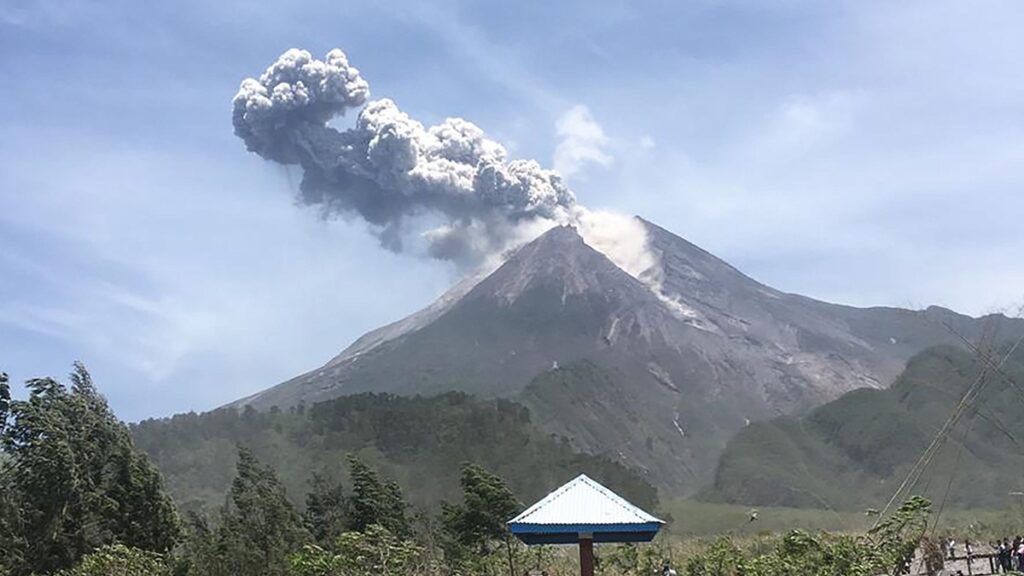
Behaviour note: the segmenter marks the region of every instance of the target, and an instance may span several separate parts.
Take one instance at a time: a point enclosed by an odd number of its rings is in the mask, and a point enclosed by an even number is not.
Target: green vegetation
[[[165,556],[125,546],[121,544],[115,544],[101,548],[85,556],[74,568],[58,572],[59,576],[173,576],[171,564]]]
[[[166,552],[174,546],[180,532],[177,514],[169,497],[163,491],[160,476],[144,455],[134,449],[128,430],[114,416],[83,366],[75,365],[70,388],[50,378],[29,380],[26,384],[30,396],[24,401],[11,400],[6,374],[0,377],[0,474],[0,573],[15,575],[52,572],[70,567],[85,555],[104,546],[118,544],[153,552]]]
[[[542,433],[533,424],[527,409],[508,400],[481,400],[458,392],[432,397],[403,397],[379,394],[361,394],[320,403],[311,408],[268,412],[221,410],[200,415],[186,414],[167,419],[146,421],[131,427],[135,442],[160,469],[174,498],[187,510],[209,510],[219,505],[231,482],[237,445],[243,445],[274,469],[288,493],[294,497],[306,493],[313,482],[353,484],[347,468],[347,455],[352,453],[403,488],[414,508],[435,512],[439,502],[460,497],[460,465],[464,462],[475,462],[505,479],[514,494],[524,500],[535,500],[581,472],[596,478],[637,504],[651,510],[657,506],[657,491],[635,472],[604,457],[577,453],[565,442]]]
[[[29,380],[27,401],[12,401],[6,375],[0,378],[0,573],[13,575],[98,576],[428,576],[520,574],[545,570],[552,576],[575,574],[578,570],[573,549],[523,546],[508,532],[505,522],[523,508],[521,493],[486,463],[451,460],[464,454],[481,455],[514,472],[522,488],[547,492],[561,478],[526,478],[525,472],[543,473],[548,465],[570,476],[580,464],[618,474],[625,488],[653,501],[653,490],[616,463],[572,453],[563,443],[535,432],[523,407],[509,402],[483,402],[458,393],[424,399],[364,395],[288,412],[195,415],[136,426],[136,437],[151,442],[172,437],[175,450],[156,453],[179,466],[189,446],[217,454],[222,441],[247,439],[276,458],[303,465],[324,454],[336,455],[340,463],[309,475],[305,489],[293,494],[279,472],[289,468],[265,464],[253,448],[231,446],[231,467],[218,506],[193,500],[182,522],[155,466],[134,446],[128,429],[115,418],[83,367],[76,365],[69,388],[51,379]],[[596,568],[600,575],[649,576],[668,563],[690,576],[852,576],[895,573],[922,549],[931,574],[941,567],[941,554],[929,535],[931,502],[915,496],[884,518],[845,513],[763,507],[757,514],[743,506],[673,500],[665,508],[678,521],[652,544],[598,546]],[[433,506],[413,506],[389,471],[455,480],[455,489]],[[958,526],[956,533],[982,539],[1023,529],[1019,514],[991,514]],[[698,539],[712,532],[729,534],[710,541]],[[439,492],[419,491],[420,499]]]
[[[341,535],[330,550],[310,544],[289,558],[290,574],[294,576],[377,576],[383,574],[410,575],[421,575],[442,574],[442,568],[427,552],[425,548],[410,540],[400,538],[382,526],[374,524],[367,527],[364,532],[347,532]]]
[[[211,530],[202,517],[193,515],[191,530],[193,572],[210,576],[228,576],[234,574],[265,574],[269,576],[284,576],[287,572],[287,556],[310,539],[299,515],[290,503],[273,470],[260,464],[248,450],[241,448],[238,453],[237,472],[215,528]]]
[[[789,530],[797,529],[812,533],[824,531],[835,532],[863,532],[869,528],[875,519],[861,512],[839,511],[806,508],[766,507],[756,507],[756,520],[750,520],[755,509],[747,505],[715,503],[686,499],[675,499],[663,503],[662,507],[672,519],[669,530],[673,535],[683,538],[703,538],[725,534],[741,537],[754,536],[769,533],[783,533]]]
[[[915,496],[906,502],[890,517],[863,536],[824,534],[814,535],[801,531],[792,531],[782,537],[745,551],[727,538],[720,539],[687,560],[685,572],[688,576],[872,576],[901,573],[904,566],[909,567],[914,554],[925,535],[931,502]],[[941,569],[941,555],[936,566]],[[930,566],[929,573],[934,573],[935,566]]]
[[[826,509],[862,510],[883,505],[977,378],[982,368],[974,356],[958,348],[936,347],[915,356],[895,385],[886,390],[866,389],[854,391],[799,418],[785,417],[750,425],[730,442],[720,461],[713,488],[702,497],[711,501]],[[913,490],[942,502],[948,493],[947,508],[1002,509],[1009,503],[1009,492],[1020,490],[1024,459],[1020,442],[1024,442],[1024,394],[997,376],[988,378],[976,402],[957,425]],[[1024,352],[1018,351],[1003,368],[1010,378],[1024,383]]]
[[[514,563],[512,548],[512,536],[505,523],[524,508],[499,477],[474,464],[467,464],[462,467],[461,482],[464,503],[454,505],[443,503],[441,520],[443,540],[442,545],[449,564],[464,569],[479,568],[477,558],[489,558],[493,553],[491,543],[503,542],[509,557],[510,571]]]
[[[262,463],[254,451],[242,446],[232,447],[230,476],[217,505],[192,505],[181,520],[156,468],[134,444],[128,429],[115,418],[83,367],[76,365],[69,388],[50,378],[28,381],[28,400],[12,401],[6,374],[0,380],[0,573],[21,576],[49,574],[84,576],[119,574],[126,576],[264,576],[380,574],[495,574],[552,556],[529,553],[510,536],[504,522],[523,507],[515,492],[499,475],[478,464],[465,462],[445,471],[446,459],[477,454],[519,473],[519,484],[528,491],[545,492],[581,468],[610,476],[649,505],[656,503],[655,490],[622,466],[603,459],[573,453],[565,444],[535,432],[523,407],[507,402],[481,402],[458,393],[430,399],[366,395],[290,412],[216,414],[141,425],[135,431],[151,442],[160,432],[171,432],[181,447],[202,444],[219,423],[261,448],[280,441],[277,457],[312,458],[322,453],[337,454],[345,470],[328,467],[311,477],[301,514],[275,468]],[[434,508],[410,506],[398,482],[378,473],[382,469],[454,477],[457,486],[450,502],[437,502]],[[377,466],[341,448],[352,444],[384,465]],[[436,450],[442,459],[422,459],[423,450]]]

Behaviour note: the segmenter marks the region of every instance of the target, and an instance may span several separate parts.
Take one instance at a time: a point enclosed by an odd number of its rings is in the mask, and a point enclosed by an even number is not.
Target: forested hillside
[[[863,508],[884,504],[957,406],[966,391],[978,380],[982,370],[981,361],[963,349],[937,346],[914,357],[901,377],[888,390],[855,390],[801,418],[785,417],[749,425],[729,443],[717,470],[714,487],[704,495],[709,499],[739,503],[824,508]],[[979,393],[914,487],[914,492],[947,501],[950,507],[1005,508],[1011,493],[1024,487],[1024,389],[1024,352],[1017,350],[1002,368],[1007,377],[989,373],[980,386]],[[1001,359],[1006,350],[994,354]]]
[[[420,399],[365,394],[288,412],[225,411],[138,424],[134,431],[174,474],[179,497],[188,507],[176,507],[158,470],[132,440],[129,429],[116,418],[83,366],[77,364],[67,386],[49,377],[26,382],[27,400],[13,400],[6,375],[0,371],[0,575],[109,576],[115,574],[157,576],[348,576],[386,574],[490,574],[544,560],[514,543],[505,523],[525,506],[519,496],[533,499],[573,475],[587,471],[653,510],[656,491],[623,466],[591,456],[581,456],[533,429],[525,408],[507,401],[483,402],[459,393]],[[479,462],[514,475],[518,495],[504,480]],[[412,506],[397,476],[425,506]],[[278,469],[298,488],[290,492],[278,476]],[[277,466],[261,462],[254,449],[269,455]],[[202,498],[190,497],[192,486]]]
[[[313,473],[341,481],[347,474],[346,454],[352,453],[401,485],[413,504],[435,509],[442,499],[453,500],[459,493],[459,468],[464,461],[478,463],[505,478],[514,493],[525,502],[535,499],[582,472],[591,475],[644,508],[653,509],[657,492],[638,473],[604,457],[579,454],[562,441],[538,431],[525,407],[507,400],[480,400],[459,392],[430,397],[402,397],[364,393],[286,411],[220,410],[204,414],[185,414],[166,419],[150,420],[131,426],[134,440],[159,468],[172,495],[186,510],[220,505],[234,475],[237,446],[245,446],[275,470],[294,499],[308,491]]]

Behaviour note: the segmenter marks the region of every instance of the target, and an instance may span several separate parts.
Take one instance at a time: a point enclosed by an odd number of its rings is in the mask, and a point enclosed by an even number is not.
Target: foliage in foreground
[[[791,531],[768,549],[753,554],[744,552],[729,539],[719,539],[701,553],[690,558],[686,565],[686,576],[876,576],[880,574],[897,574],[910,562],[924,535],[931,506],[930,502],[920,497],[913,497],[902,505],[893,515],[863,536],[821,533],[814,535],[801,531]]]
[[[677,558],[679,572],[687,576],[876,576],[898,574],[922,540],[930,508],[929,501],[915,497],[905,503],[891,517],[867,534],[855,535],[792,531],[783,536],[737,540],[721,538],[697,549],[685,550],[668,546],[664,539],[651,544],[604,545],[597,548],[597,573],[601,576],[651,576]],[[468,563],[452,564],[452,558],[437,555],[422,538],[398,536],[379,524],[372,524],[363,531],[345,531],[329,545],[307,544],[287,556],[281,574],[288,576],[390,576],[492,575],[539,573],[542,569],[552,576],[569,576],[576,573],[575,549],[543,547],[529,549],[517,543],[508,548],[488,546],[489,551],[464,551]],[[184,574],[172,570],[170,560],[166,557],[116,547],[101,550],[85,559],[79,567],[59,576],[95,576],[113,574],[128,576]],[[266,570],[252,568],[232,573],[244,576],[270,574]],[[941,566],[941,561],[928,567],[927,573],[934,574]],[[188,574],[211,574],[194,568]]]
[[[80,563],[72,569],[59,572],[57,576],[172,576],[172,570],[166,559],[161,555],[121,545],[112,545],[100,549],[84,557]]]
[[[47,573],[70,567],[86,554],[108,545],[119,544],[155,552],[169,551],[180,537],[179,523],[172,500],[164,493],[160,475],[144,455],[135,450],[127,428],[114,415],[83,366],[76,363],[70,388],[48,377],[27,381],[28,400],[11,400],[6,375],[0,376],[0,544],[0,573],[16,576],[34,573]]]
[[[545,571],[554,576],[576,572],[574,554],[543,547],[528,549],[513,539],[504,522],[523,507],[501,477],[471,462],[460,466],[460,501],[442,505],[440,515],[413,514],[396,482],[379,478],[377,470],[350,454],[348,487],[322,476],[315,478],[302,515],[295,509],[274,469],[261,463],[251,451],[237,447],[235,473],[221,508],[211,517],[190,513],[183,538],[173,505],[163,492],[159,473],[134,449],[123,425],[115,419],[83,368],[76,366],[70,389],[50,379],[29,381],[29,400],[11,401],[6,377],[0,374],[0,574],[53,574],[59,576],[441,576],[518,574]],[[915,496],[872,530],[861,536],[793,531],[783,537],[755,540],[752,545],[723,538],[684,556],[661,544],[601,546],[596,567],[601,576],[650,576],[674,557],[684,559],[684,573],[690,576],[870,576],[899,573],[922,543],[926,558],[942,554],[923,537],[931,504]],[[931,573],[942,564],[940,559],[928,567]]]
[[[375,524],[370,526],[363,532],[349,532],[340,536],[331,550],[310,544],[290,558],[290,576],[378,576],[384,574],[407,575],[422,575],[439,573],[439,567],[423,547],[410,540],[400,538],[383,526]]]

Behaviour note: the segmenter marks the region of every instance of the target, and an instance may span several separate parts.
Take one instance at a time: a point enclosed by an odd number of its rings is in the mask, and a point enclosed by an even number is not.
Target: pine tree
[[[314,473],[311,482],[312,491],[306,496],[306,508],[303,516],[306,527],[319,545],[326,547],[332,546],[336,540],[346,529],[349,518],[347,507],[348,502],[344,495],[342,483],[330,483],[320,474]]]
[[[17,498],[17,528],[19,540],[25,543],[21,563],[11,570],[12,574],[43,573],[70,567],[85,554],[108,544],[120,543],[155,552],[164,552],[172,547],[180,532],[173,503],[163,491],[160,476],[144,455],[135,450],[126,427],[116,419],[83,366],[77,363],[71,377],[71,390],[49,377],[26,382],[30,397],[24,401],[10,401],[6,381],[0,391],[0,409],[6,413],[6,423],[0,436],[5,458],[4,469],[7,498]]]
[[[399,485],[394,480],[383,485],[375,472],[352,454],[348,458],[353,486],[353,493],[349,500],[350,520],[348,525],[350,529],[364,533],[371,525],[380,525],[398,537],[403,538],[410,536],[411,528],[406,513],[408,507],[404,499]]]
[[[500,477],[475,464],[465,463],[462,468],[460,482],[463,493],[463,503],[459,505],[444,504],[442,510],[442,525],[450,553],[459,547],[486,554],[492,541],[506,541],[509,535],[506,523],[523,507]]]
[[[243,574],[249,576],[279,576],[287,573],[287,558],[309,540],[309,535],[303,527],[301,518],[288,500],[284,489],[271,468],[263,466],[249,450],[240,447],[238,451],[237,472],[221,515],[221,521],[217,534],[216,557],[207,563],[214,567],[212,574]]]

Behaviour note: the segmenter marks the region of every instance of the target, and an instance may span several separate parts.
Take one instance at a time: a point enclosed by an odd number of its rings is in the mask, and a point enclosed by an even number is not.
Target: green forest
[[[575,571],[571,553],[550,547],[525,548],[512,537],[504,523],[524,507],[523,496],[535,497],[585,469],[651,509],[658,508],[655,490],[627,469],[604,459],[573,453],[564,443],[532,432],[527,411],[512,402],[475,400],[459,393],[421,399],[362,395],[283,413],[221,411],[145,422],[131,429],[116,418],[84,367],[76,364],[67,385],[49,377],[27,381],[27,399],[13,399],[6,374],[0,376],[0,574],[15,576],[304,576],[569,574]],[[723,539],[683,548],[664,537],[650,545],[607,545],[598,555],[599,574],[652,574],[675,560],[688,575],[781,576],[785,574],[875,574],[903,564],[923,538],[931,503],[915,497],[870,532],[857,536],[793,532],[754,541]],[[166,483],[154,461],[164,463],[172,483]],[[196,490],[182,492],[190,473]],[[153,449],[152,460],[141,447]]]
[[[591,475],[642,508],[657,508],[657,490],[635,471],[604,457],[577,453],[564,440],[544,434],[531,423],[529,410],[507,399],[483,400],[461,393],[453,392],[431,397],[360,394],[284,411],[274,409],[267,411],[223,409],[203,414],[186,414],[158,420],[147,420],[131,427],[133,440],[162,471],[170,493],[188,510],[208,509],[221,503],[234,474],[236,447],[242,444],[275,470],[290,495],[304,494],[314,477],[344,479],[348,473],[347,455],[353,454],[405,488],[409,502],[419,508],[436,509],[440,501],[456,499],[460,493],[460,464],[473,461],[501,476],[517,496],[531,503],[582,472]]]

